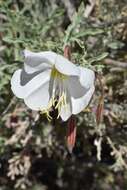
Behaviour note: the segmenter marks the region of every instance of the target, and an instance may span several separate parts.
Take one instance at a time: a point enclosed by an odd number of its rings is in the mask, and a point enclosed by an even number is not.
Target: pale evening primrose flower
[[[46,113],[50,120],[50,117],[49,113],[53,107],[58,110],[58,117],[60,116],[64,122],[73,114],[77,114],[86,108],[90,101],[95,89],[94,85],[95,75],[93,71],[89,69],[79,66],[77,66],[64,57],[60,55],[50,51],[46,51],[37,53],[26,50],[24,50],[24,58],[25,56],[24,65],[24,69],[18,69],[13,75],[11,81],[11,88],[13,92],[18,98],[22,98],[27,106],[31,109],[36,111],[40,110],[42,113]]]

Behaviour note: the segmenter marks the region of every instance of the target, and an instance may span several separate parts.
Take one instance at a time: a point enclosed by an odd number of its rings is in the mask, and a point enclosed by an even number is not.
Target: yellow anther
[[[50,121],[52,120],[52,117],[50,115],[48,110],[44,110],[40,112],[43,114],[45,114],[49,122]]]

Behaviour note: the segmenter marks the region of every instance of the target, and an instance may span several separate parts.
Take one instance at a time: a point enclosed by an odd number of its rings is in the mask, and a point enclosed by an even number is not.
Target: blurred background
[[[127,190],[127,0],[29,0],[0,0],[0,117],[0,190],[23,189],[40,190]],[[88,68],[93,69],[100,74],[104,92],[104,102],[103,119],[99,125],[96,124],[96,112],[101,94],[100,82],[96,79],[96,90],[92,101],[88,109],[76,116],[77,134],[76,144],[71,155],[66,148],[66,135],[67,123],[62,123],[62,120],[55,121],[55,127],[51,122],[47,121],[46,115],[41,115],[30,110],[24,105],[23,101],[15,98],[10,88],[10,80],[13,73],[16,69],[22,67],[22,60],[21,51],[26,48],[35,51],[51,50],[63,55],[64,46],[68,44],[71,46],[71,58],[73,62]]]

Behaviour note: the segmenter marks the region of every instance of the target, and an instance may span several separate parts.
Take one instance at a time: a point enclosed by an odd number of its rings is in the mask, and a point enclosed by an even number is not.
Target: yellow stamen
[[[58,89],[58,93],[55,98],[54,94],[49,101],[48,105],[46,109],[42,110],[42,114],[46,114],[48,120],[51,121],[52,117],[49,115],[51,114],[49,114],[52,109],[52,107],[53,107],[58,110],[58,114],[57,118],[59,118],[61,110],[63,107],[66,108],[67,108],[67,99],[65,90],[62,91],[62,93],[60,89]],[[63,82],[63,80],[64,80],[68,78],[68,76],[61,73],[57,70],[56,69],[54,66],[51,72],[51,79],[52,77],[54,81],[56,78],[59,82],[60,80],[61,86]]]
[[[55,109],[58,109],[58,114],[57,118],[59,118],[62,107],[68,108],[67,107],[66,94],[64,91],[61,96],[60,96],[56,106],[55,105]]]

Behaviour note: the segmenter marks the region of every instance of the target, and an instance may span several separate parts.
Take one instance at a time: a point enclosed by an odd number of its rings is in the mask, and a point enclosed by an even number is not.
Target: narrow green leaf
[[[108,52],[105,52],[100,55],[92,58],[88,60],[89,64],[92,64],[93,62],[97,62],[102,60],[108,56]]]

